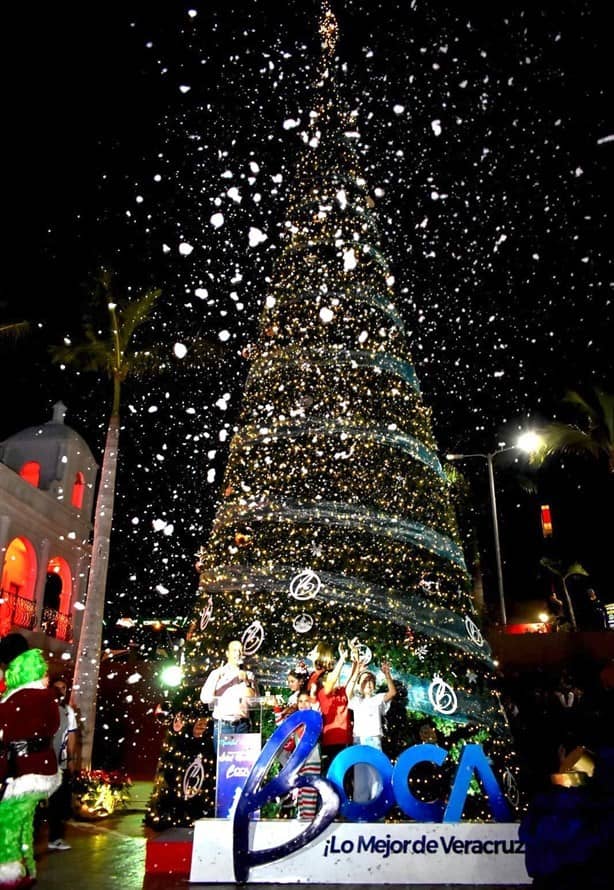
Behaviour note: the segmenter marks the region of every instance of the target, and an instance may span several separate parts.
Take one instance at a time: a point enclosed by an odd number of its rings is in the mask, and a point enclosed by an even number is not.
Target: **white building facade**
[[[22,632],[35,645],[47,651],[73,654],[79,638],[82,610],[91,556],[92,517],[98,466],[85,440],[63,422],[67,408],[60,401],[54,405],[52,420],[19,432],[0,443],[0,637],[12,631]]]

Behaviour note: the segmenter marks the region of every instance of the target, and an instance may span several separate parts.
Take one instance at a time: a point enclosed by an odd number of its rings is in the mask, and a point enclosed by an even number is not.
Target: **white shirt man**
[[[52,683],[57,695],[60,718],[60,725],[53,738],[53,746],[59,767],[62,772],[62,784],[49,798],[47,814],[49,831],[48,848],[52,850],[70,850],[70,846],[63,840],[64,823],[71,813],[71,791],[70,784],[72,775],[77,769],[77,747],[78,725],[75,710],[66,702],[67,690],[67,683],[62,679],[58,679]]]
[[[226,662],[219,668],[215,669],[210,673],[201,690],[200,698],[203,703],[213,706],[214,732],[214,743],[217,751],[219,733],[244,733],[252,730],[249,718],[249,699],[256,695],[254,675],[243,667],[243,648],[240,641],[233,639],[226,651]]]

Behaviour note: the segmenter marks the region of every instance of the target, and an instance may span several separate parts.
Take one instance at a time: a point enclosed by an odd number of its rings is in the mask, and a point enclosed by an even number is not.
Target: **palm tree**
[[[119,440],[121,387],[126,378],[140,375],[154,364],[153,353],[131,350],[131,342],[136,331],[149,318],[161,292],[159,289],[150,289],[137,297],[118,304],[113,297],[109,272],[103,272],[100,277],[101,294],[106,303],[109,316],[109,330],[102,336],[89,322],[84,326],[84,342],[51,349],[53,361],[74,365],[81,369],[105,374],[113,383],[113,396],[107,431],[95,509],[91,564],[73,685],[73,704],[79,709],[82,733],[82,761],[85,768],[91,765],[101,650],[102,630],[114,503]]]
[[[569,424],[554,422],[546,425],[540,432],[544,442],[539,450],[532,455],[532,460],[540,465],[547,458],[556,454],[584,455],[599,460],[605,457],[609,472],[614,474],[614,395],[596,388],[592,400],[584,399],[577,391],[569,391],[563,399],[577,410],[579,420],[578,424]]]
[[[546,558],[542,558],[541,563],[547,570],[561,579],[563,589],[568,609],[571,624],[574,631],[577,630],[577,623],[570,593],[567,585],[567,581],[570,577],[581,575],[586,577],[589,574],[580,563],[573,563],[565,569],[561,563]]]

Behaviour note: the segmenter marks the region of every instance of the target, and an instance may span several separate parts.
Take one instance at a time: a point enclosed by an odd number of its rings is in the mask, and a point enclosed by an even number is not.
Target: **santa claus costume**
[[[33,828],[34,812],[39,801],[47,797],[59,786],[61,779],[52,745],[52,738],[59,725],[59,709],[52,691],[48,689],[47,665],[40,649],[31,649],[17,656],[6,665],[5,676],[6,689],[0,700],[0,888],[28,888],[35,882],[36,870],[34,857]]]

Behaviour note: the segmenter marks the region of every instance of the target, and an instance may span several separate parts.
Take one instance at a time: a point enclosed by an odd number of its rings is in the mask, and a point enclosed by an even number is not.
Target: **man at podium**
[[[253,673],[245,668],[242,641],[232,640],[225,651],[226,661],[218,668],[211,671],[201,690],[200,697],[201,701],[213,708],[212,716],[214,721],[213,734],[214,747],[217,753],[220,735],[232,733],[247,733],[252,731],[249,708],[249,700],[257,695],[256,681]]]

